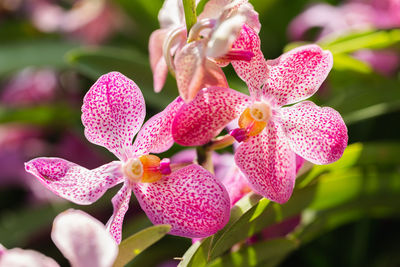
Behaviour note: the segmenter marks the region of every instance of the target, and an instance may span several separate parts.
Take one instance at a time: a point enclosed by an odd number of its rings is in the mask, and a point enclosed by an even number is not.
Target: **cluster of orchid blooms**
[[[273,60],[265,60],[260,47],[258,14],[246,0],[211,0],[207,2],[195,25],[187,33],[182,2],[177,0],[166,0],[159,14],[161,28],[151,35],[149,45],[151,65],[154,77],[154,90],[161,91],[169,70],[175,76],[180,95],[161,112],[152,117],[142,126],[146,114],[144,100],[140,89],[132,80],[117,72],[111,72],[100,77],[87,93],[83,100],[82,117],[86,137],[90,142],[105,147],[119,159],[94,169],[90,170],[61,158],[36,158],[26,163],[26,171],[32,174],[47,188],[57,195],[78,204],[87,205],[96,201],[112,186],[124,184],[112,200],[114,211],[106,226],[116,243],[120,243],[124,216],[128,209],[132,192],[153,224],[171,224],[170,234],[193,238],[202,238],[213,234],[224,227],[229,219],[231,205],[251,190],[275,202],[284,203],[289,200],[294,187],[297,171],[305,160],[315,164],[329,164],[339,159],[347,145],[348,138],[346,125],[338,112],[328,107],[320,107],[309,101],[302,101],[313,95],[328,75],[333,63],[331,53],[315,45],[301,46]],[[247,84],[249,95],[230,89],[222,68],[231,63],[237,74]],[[194,149],[182,152],[169,159],[160,159],[156,154],[166,151],[175,143],[184,146],[198,147],[197,154]],[[219,155],[213,151],[234,145],[234,156],[230,154]],[[218,136],[226,127],[230,133]]]

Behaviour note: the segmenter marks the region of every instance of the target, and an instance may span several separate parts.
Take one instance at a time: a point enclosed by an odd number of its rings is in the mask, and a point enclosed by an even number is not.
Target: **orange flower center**
[[[143,155],[137,158],[130,159],[124,164],[123,169],[124,174],[130,181],[134,182],[151,183],[156,182],[162,178],[162,174],[160,170],[160,160],[157,156],[151,155]]]
[[[242,113],[239,119],[239,127],[246,130],[248,136],[255,136],[262,132],[262,131],[266,126],[272,115],[272,111],[270,106],[268,103],[256,101],[248,108]]]

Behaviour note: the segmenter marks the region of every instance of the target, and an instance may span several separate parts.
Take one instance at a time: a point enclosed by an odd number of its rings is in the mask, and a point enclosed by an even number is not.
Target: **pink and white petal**
[[[275,122],[270,121],[264,131],[260,134],[251,138],[247,141],[242,143],[238,148],[235,154],[235,159],[236,163],[240,169],[248,179],[250,185],[254,191],[271,200],[282,204],[289,200],[294,187],[296,175],[295,171],[296,167],[295,154],[291,149],[288,141],[282,129]]]
[[[78,267],[94,266],[103,267],[107,267],[112,266],[118,253],[118,246],[103,224],[83,211],[70,209],[60,214],[54,219],[51,237],[53,241],[64,256],[70,261],[71,266]]]
[[[221,181],[228,193],[230,198],[231,206],[232,206],[245,195],[251,191],[248,181],[237,166],[234,159],[234,155],[230,154],[223,154],[216,157],[214,157],[218,160],[213,160],[214,163],[215,175],[219,181]]]
[[[204,51],[204,41],[195,41],[186,45],[176,54],[174,62],[177,83],[180,96],[187,102],[193,99],[202,88],[214,86],[225,87],[229,87],[225,76],[221,68],[215,63],[205,58]]]
[[[259,16],[258,12],[255,11],[253,6],[249,3],[244,3],[239,7],[238,12],[239,13],[246,17],[246,24],[254,30],[257,34],[260,32],[261,24],[259,20]]]
[[[342,155],[347,145],[348,137],[347,128],[340,114],[334,109],[327,107],[320,107],[309,101],[304,101],[293,106],[281,109],[281,120],[282,126],[289,140],[290,146],[294,152],[298,154],[305,159],[315,164],[328,164],[338,160]]]
[[[92,170],[89,170],[76,164],[60,158],[49,158],[43,157],[41,158],[36,158],[26,163],[25,164],[25,170],[35,176],[44,186],[55,194],[77,204],[86,205],[90,204],[98,200],[105,192],[108,189],[123,181],[123,177],[121,171],[121,162],[117,161],[114,161]]]
[[[180,108],[185,104],[181,97],[178,97],[161,112],[155,115],[146,122],[138,134],[134,143],[133,148],[133,155],[141,155],[151,153],[159,153],[163,152],[167,150],[172,146],[174,142],[172,134],[172,124],[175,117]]]
[[[0,266],[3,267],[59,267],[59,264],[51,258],[44,255],[36,251],[32,250],[25,250],[18,248],[8,249],[3,249],[2,253],[0,253]]]
[[[84,102],[82,108],[82,122],[85,127],[85,136],[91,142],[105,147],[117,156],[120,160],[127,160],[126,152],[132,145],[133,138],[142,125],[145,115],[145,104],[143,96],[138,86],[130,79],[118,72],[111,72],[100,77],[87,93],[84,98]]]
[[[261,96],[260,88],[265,82],[268,76],[268,67],[265,59],[261,50],[259,37],[254,29],[245,24],[243,26],[238,38],[233,44],[232,49],[249,51],[253,52],[254,55],[250,61],[232,61],[231,63],[239,77],[245,82],[249,88],[249,93],[257,98]]]
[[[230,51],[241,30],[244,23],[245,23],[246,17],[237,13],[236,15],[232,16],[218,24],[216,28],[213,30],[209,40],[207,43],[207,47],[206,52],[207,57],[216,58],[222,57]]]
[[[165,60],[163,54],[163,47],[164,41],[168,32],[168,29],[160,29],[153,32],[150,37],[149,42],[149,53],[151,69],[153,74],[153,84],[155,92],[160,92],[164,86],[165,82],[168,72],[168,68]]]
[[[204,19],[218,19],[221,14],[224,10],[227,5],[231,3],[231,0],[209,0],[204,6],[204,8],[202,12],[198,17],[198,21],[200,21]]]
[[[111,234],[115,241],[119,244],[122,239],[122,226],[125,215],[129,207],[129,202],[131,198],[132,187],[127,180],[127,182],[123,186],[113,198],[112,200],[113,208],[113,214],[106,224],[107,229]]]
[[[184,12],[183,5],[181,0],[165,0],[163,5],[158,14],[158,18],[160,25],[162,29],[176,27],[183,25],[185,22]]]
[[[230,209],[229,196],[222,184],[209,172],[197,165],[193,164],[174,172],[169,176],[164,177],[156,183],[140,183],[134,185],[133,190],[141,206],[153,224],[170,224],[172,227],[170,234],[186,237],[193,238],[205,237],[213,234],[225,226],[229,219]]]
[[[314,94],[319,88],[328,75],[333,65],[333,60],[331,52],[326,50],[322,50],[318,45],[306,45],[294,49],[286,53],[274,60],[267,61],[269,69],[269,77],[263,88],[263,94],[266,96],[271,96],[275,97],[278,103],[277,104],[281,106],[294,103],[308,98]]]
[[[231,89],[227,88],[211,87],[213,88],[206,88],[200,91],[194,100],[189,103],[183,105],[175,117],[172,126],[172,132],[174,140],[180,145],[189,146],[195,146],[204,145],[221,132],[222,129],[231,121],[240,115],[240,114],[250,103],[250,97]]]
[[[300,156],[296,154],[296,175],[298,172],[303,166],[305,162],[305,159]]]

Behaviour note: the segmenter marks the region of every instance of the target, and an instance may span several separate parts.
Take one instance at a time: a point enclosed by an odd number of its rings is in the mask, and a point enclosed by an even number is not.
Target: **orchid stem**
[[[212,154],[213,150],[210,150],[205,147],[207,146],[201,146],[196,148],[198,164],[205,168],[207,170],[212,173],[214,173],[214,168],[212,158]]]
[[[196,1],[194,0],[182,0],[183,4],[185,17],[187,32],[189,32],[192,26],[197,22],[196,9]]]
[[[212,160],[212,154],[214,150],[222,149],[231,145],[235,142],[235,138],[228,134],[226,135],[215,138],[208,143],[202,146],[196,148],[198,164],[202,166],[206,169],[212,173],[214,173],[214,168]]]
[[[235,138],[229,134],[222,136],[216,138],[212,140],[207,144],[205,145],[207,150],[217,150],[222,149],[231,145],[235,142]]]

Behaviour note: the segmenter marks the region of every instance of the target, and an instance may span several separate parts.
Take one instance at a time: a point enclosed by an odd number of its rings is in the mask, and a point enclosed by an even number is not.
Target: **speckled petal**
[[[141,155],[151,153],[160,153],[165,151],[173,145],[174,141],[172,135],[172,126],[173,120],[177,113],[184,103],[184,102],[179,96],[161,112],[155,115],[146,122],[138,134],[134,143],[133,148],[133,155]]]
[[[329,164],[339,159],[342,155],[347,145],[348,139],[347,128],[340,114],[332,108],[326,107],[320,107],[309,101],[304,101],[293,106],[281,109],[282,120],[282,126],[290,141],[290,145],[294,152],[298,154],[305,159],[315,164]]]
[[[282,106],[287,104],[291,104],[308,98],[316,92],[331,70],[333,62],[332,54],[328,51],[324,51],[318,45],[307,45],[299,47],[288,52],[276,59],[267,61],[269,68],[269,77],[263,88],[264,95],[275,97],[278,105]]]
[[[2,253],[0,253],[0,266],[3,267],[59,267],[59,264],[52,259],[36,251],[32,250],[26,250],[19,248],[15,248],[7,250],[3,248]]]
[[[245,82],[249,88],[250,94],[259,97],[261,94],[260,88],[264,83],[268,76],[268,69],[267,64],[260,47],[260,40],[258,36],[256,31],[247,25],[243,25],[242,29],[237,39],[231,48],[236,49],[250,51],[254,53],[254,57],[249,62],[245,61],[232,61],[231,63],[239,77]]]
[[[113,206],[113,214],[107,223],[106,226],[108,230],[111,234],[116,242],[119,244],[122,238],[122,226],[125,215],[129,207],[129,203],[131,196],[131,186],[128,181],[123,185],[123,186],[113,198],[112,200]]]
[[[55,218],[51,235],[51,238],[58,248],[69,261],[71,266],[78,267],[96,266],[99,267],[110,267],[114,262],[118,253],[118,247],[116,243],[108,232],[103,224],[83,211],[70,209],[60,214]]]
[[[121,162],[117,161],[112,162],[92,170],[89,170],[76,164],[60,158],[49,158],[43,157],[41,158],[36,158],[26,163],[25,164],[25,170],[33,175],[47,188],[57,195],[77,204],[86,205],[93,203],[104,194],[107,189],[114,186],[122,181],[123,179],[121,172]]]
[[[189,101],[193,99],[202,88],[214,86],[225,87],[229,87],[225,76],[221,68],[215,63],[207,59],[204,54],[204,41],[195,41],[186,45],[179,51],[177,53],[174,61],[177,84],[180,95],[185,101]]]
[[[85,127],[85,136],[91,142],[105,147],[115,154],[120,160],[126,160],[127,157],[126,152],[132,145],[133,138],[140,128],[143,122],[145,115],[145,103],[141,91],[134,82],[120,73],[116,72],[111,72],[100,77],[87,93],[84,98],[84,103],[82,107],[82,122]]]
[[[229,88],[222,88],[214,87],[201,90],[193,101],[183,106],[175,117],[172,127],[172,134],[176,143],[186,146],[197,146],[205,144],[218,134],[225,126],[242,112],[250,103],[250,97]]]
[[[150,63],[153,75],[153,84],[155,92],[160,92],[164,86],[165,82],[168,72],[168,68],[165,60],[163,56],[163,44],[167,34],[168,30],[164,29],[160,29],[153,32],[150,37],[149,42],[149,51]]]
[[[155,183],[143,183],[134,185],[134,192],[142,208],[146,213],[150,220],[155,224],[170,224],[172,227],[170,234],[191,238],[196,237],[205,237],[214,234],[226,224],[229,218],[230,208],[229,197],[224,187],[217,181],[213,175],[201,167],[193,164],[181,169],[162,179]]]
[[[247,141],[242,143],[238,148],[235,154],[235,160],[237,165],[248,179],[249,183],[256,192],[271,200],[282,204],[289,200],[293,190],[296,175],[295,171],[296,167],[295,153],[291,149],[288,141],[283,130],[272,121],[270,121],[266,129],[260,134],[251,138]]]

